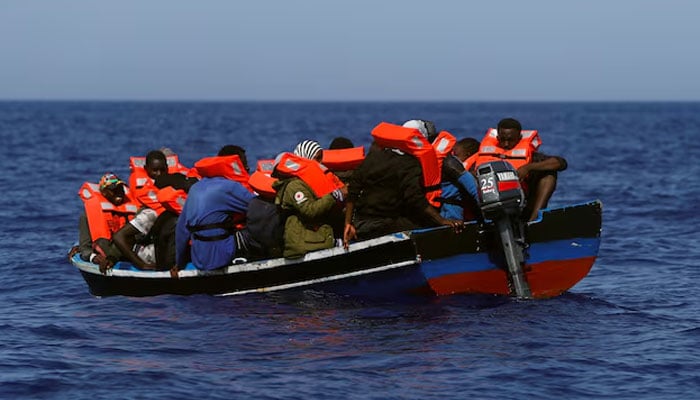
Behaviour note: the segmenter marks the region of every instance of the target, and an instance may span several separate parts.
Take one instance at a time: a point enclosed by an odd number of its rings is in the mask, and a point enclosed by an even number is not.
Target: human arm
[[[438,210],[428,203],[423,192],[422,179],[422,170],[417,160],[413,159],[407,166],[402,182],[402,190],[409,209],[414,210],[426,216],[427,220],[431,220],[438,225],[450,226],[454,228],[456,232],[460,232],[463,224],[462,220],[451,220],[443,218],[439,213]]]
[[[349,244],[350,240],[356,239],[356,229],[352,223],[352,217],[354,210],[354,201],[348,200],[346,204],[345,213],[344,233],[343,242],[344,247],[347,251]]]
[[[132,224],[128,223],[113,235],[113,241],[123,256],[135,266],[140,269],[156,269],[156,264],[147,264],[133,251],[133,247],[136,240],[136,237],[139,232]]]
[[[435,222],[439,225],[452,227],[456,233],[460,233],[463,228],[463,221],[459,220],[454,220],[443,218],[435,208],[429,205],[424,209],[424,213],[427,215]]]
[[[521,179],[525,178],[529,173],[537,171],[548,172],[556,172],[565,170],[567,168],[568,164],[564,158],[556,156],[551,156],[537,152],[533,154],[533,158],[531,162],[520,167],[517,172]]]
[[[92,241],[86,214],[82,212],[79,218],[79,242],[77,250],[79,251],[81,259],[88,261],[92,261],[91,256],[93,254],[92,245]]]
[[[479,204],[478,191],[476,179],[472,174],[465,170],[463,165],[455,156],[449,156],[444,159],[442,172],[443,180],[447,180],[456,186],[461,188],[460,192],[464,192],[469,194],[476,204]]]
[[[321,219],[324,216],[332,209],[336,202],[335,198],[330,194],[325,195],[318,199],[308,186],[299,179],[293,179],[287,186],[283,195],[282,202],[282,208],[293,209],[302,221],[312,221]]]
[[[178,219],[176,226],[175,238],[176,240],[176,247],[175,251],[176,255],[176,268],[181,269],[185,268],[189,258],[189,250],[190,233],[187,227],[187,208],[185,207]]]

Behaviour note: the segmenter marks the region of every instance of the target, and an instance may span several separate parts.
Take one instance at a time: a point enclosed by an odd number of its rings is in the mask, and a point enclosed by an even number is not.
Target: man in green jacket
[[[334,247],[335,241],[331,224],[334,212],[340,213],[341,208],[336,205],[342,203],[347,195],[347,190],[345,186],[319,198],[307,183],[297,177],[276,173],[272,175],[280,179],[272,185],[277,193],[275,202],[287,216],[285,224],[283,257],[288,258],[298,258],[304,256],[307,252]],[[317,154],[307,154],[295,152],[298,156],[314,160]],[[321,151],[320,144],[317,151]]]

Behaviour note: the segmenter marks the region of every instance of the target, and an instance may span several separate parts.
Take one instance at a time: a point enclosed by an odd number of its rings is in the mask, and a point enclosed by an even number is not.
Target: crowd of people
[[[465,222],[479,217],[479,199],[474,172],[477,166],[492,160],[507,160],[516,169],[527,195],[525,218],[533,221],[547,204],[556,187],[557,173],[567,168],[566,159],[537,151],[541,142],[536,131],[524,131],[517,119],[505,118],[480,141],[472,138],[457,139],[447,131],[438,131],[431,121],[415,119],[401,125],[382,122],[371,131],[372,143],[368,151],[346,138],[335,138],[326,150],[315,140],[303,140],[292,151],[279,154],[275,160],[260,160],[251,175],[244,148],[236,145],[224,145],[215,156],[202,158],[191,169],[180,164],[178,157],[168,149],[150,151],[145,157],[131,157],[129,184],[112,173],[105,173],[97,184],[85,182],[79,192],[85,208],[79,219],[79,243],[70,253],[97,265],[103,273],[122,259],[143,270],[170,270],[173,275],[191,263],[198,269],[211,270],[242,262],[278,257],[299,258],[311,251],[349,245],[352,241],[369,239],[395,232],[443,225],[460,232]]]

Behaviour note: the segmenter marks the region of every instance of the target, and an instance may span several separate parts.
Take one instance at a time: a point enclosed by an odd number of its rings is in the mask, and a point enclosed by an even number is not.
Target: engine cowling
[[[525,195],[519,180],[517,172],[512,165],[504,161],[492,161],[481,165],[477,168],[476,173],[478,184],[478,191],[480,199],[480,207],[485,218],[490,219],[495,219],[503,215],[512,216],[520,214],[525,206]]]

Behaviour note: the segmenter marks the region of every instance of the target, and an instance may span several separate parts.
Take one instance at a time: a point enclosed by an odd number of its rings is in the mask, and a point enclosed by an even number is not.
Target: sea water
[[[700,103],[308,103],[0,102],[0,244],[0,398],[115,399],[137,398],[294,399],[325,398],[354,399],[516,399],[533,398],[696,399],[700,388],[699,212],[700,196]],[[543,141],[542,152],[564,156],[570,165],[560,176],[551,207],[598,199],[604,204],[601,252],[589,275],[566,294],[549,300],[525,301],[489,296],[456,296],[378,301],[307,291],[224,297],[205,296],[92,297],[78,271],[67,262],[66,253],[77,239],[77,218],[82,205],[76,193],[83,181],[96,181],[106,170],[128,178],[128,157],[166,146],[175,151],[186,166],[228,144],[245,146],[250,164],[292,149],[299,140],[314,139],[326,147],[335,136],[346,136],[359,145],[369,145],[371,129],[381,121],[398,123],[415,118],[429,119],[456,136],[480,138],[503,117],[519,118],[525,129],[539,129]]]

